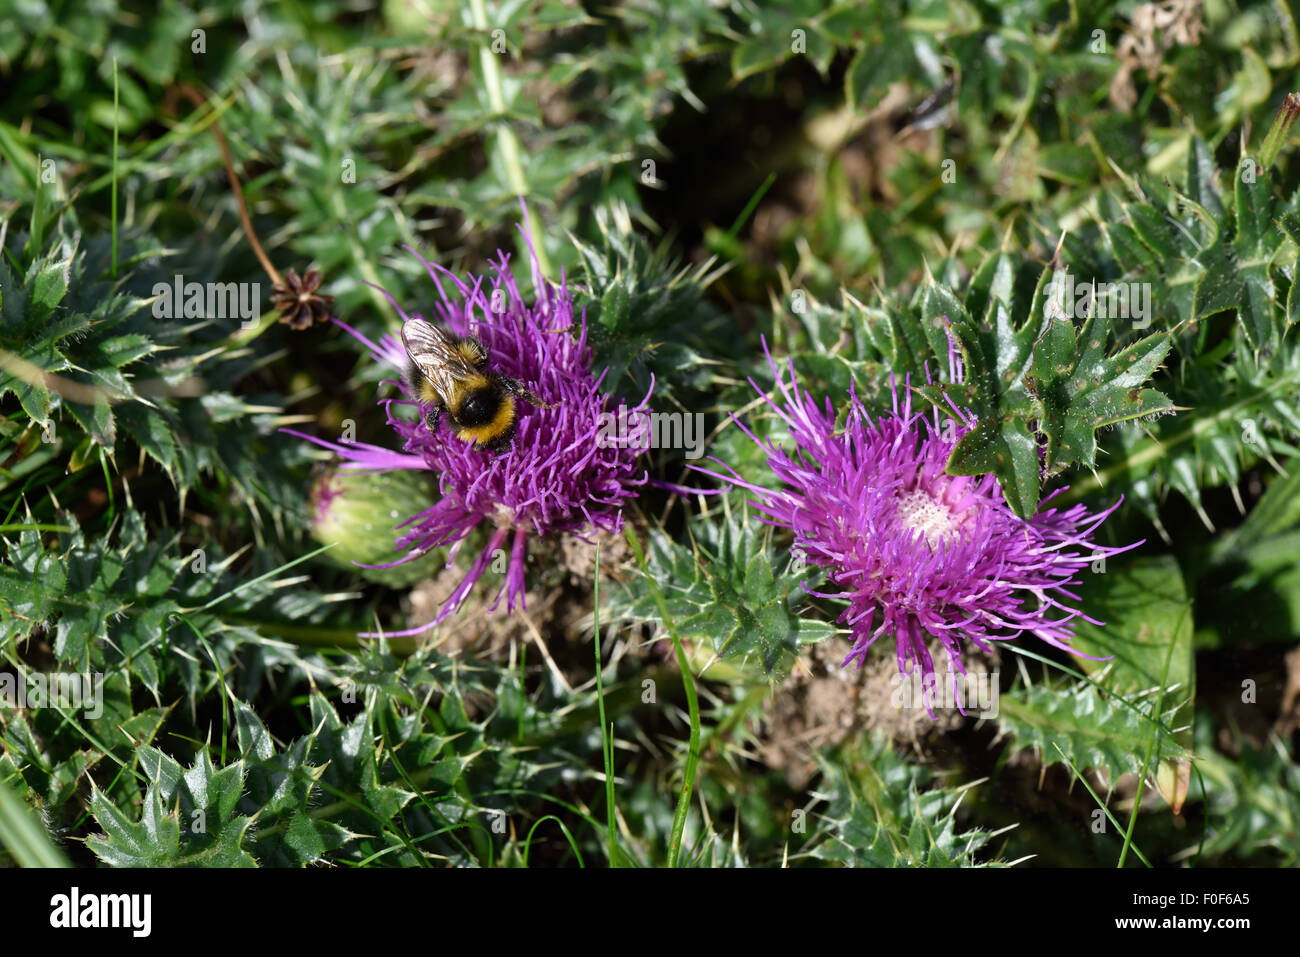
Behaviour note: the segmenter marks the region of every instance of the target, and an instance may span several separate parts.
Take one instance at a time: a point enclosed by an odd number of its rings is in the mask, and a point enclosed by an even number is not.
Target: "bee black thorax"
[[[477,427],[486,425],[494,419],[501,404],[511,399],[508,393],[498,384],[479,376],[480,382],[466,382],[466,388],[455,397],[454,403],[448,402],[448,409],[456,423],[464,427]]]
[[[498,383],[492,382],[487,385],[464,394],[457,409],[452,412],[452,418],[458,427],[457,436],[463,440],[474,442],[477,449],[498,449],[508,444],[514,435],[517,410],[514,397]]]

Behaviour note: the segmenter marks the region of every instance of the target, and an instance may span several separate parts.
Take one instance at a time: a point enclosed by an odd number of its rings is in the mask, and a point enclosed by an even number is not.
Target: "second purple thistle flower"
[[[899,672],[910,675],[919,668],[927,690],[934,678],[931,641],[946,651],[953,674],[964,674],[963,649],[968,643],[989,652],[992,643],[1028,634],[1067,651],[1078,618],[1101,625],[1067,602],[1078,602],[1078,575],[1093,562],[1135,548],[1098,546],[1091,536],[1120,503],[1096,514],[1079,505],[1064,509],[1046,506],[1064,487],[1044,497],[1032,519],[1022,519],[1011,510],[994,475],[952,476],[944,471],[954,446],[977,422],[955,406],[947,416],[915,412],[906,383],[901,398],[894,383],[892,410],[873,420],[851,386],[846,426],[837,432],[835,411],[828,397],[822,405],[799,387],[791,360],[787,377],[768,353],[778,392],[767,404],[785,422],[795,446],[793,453],[760,440],[742,424],[737,423],[763,450],[778,489],[746,480],[722,462],[728,474],[706,473],[752,492],[763,521],[792,531],[794,547],[807,563],[823,568],[834,591],[812,593],[849,602],[839,621],[850,629],[853,643],[842,664],[861,663],[873,642],[885,635],[894,636]],[[961,381],[961,363],[950,349],[950,379]]]

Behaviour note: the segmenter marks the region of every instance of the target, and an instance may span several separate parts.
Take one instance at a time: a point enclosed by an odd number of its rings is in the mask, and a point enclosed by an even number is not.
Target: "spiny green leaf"
[[[1262,751],[1247,742],[1240,743],[1240,755],[1233,761],[1214,748],[1212,720],[1198,722],[1198,769],[1206,788],[1205,800],[1209,835],[1202,847],[1195,844],[1188,848],[1188,853],[1200,853],[1208,860],[1256,861],[1259,850],[1267,850],[1276,855],[1277,866],[1293,867],[1300,862],[1300,766],[1289,758],[1281,742],[1273,737]]]
[[[823,774],[815,793],[829,803],[809,841],[811,858],[858,867],[938,867],[999,865],[1002,861],[988,860],[980,855],[992,836],[982,829],[957,830],[956,810],[965,789],[951,789],[933,783],[933,774],[927,769],[906,762],[878,735],[844,748],[839,756],[821,761]]]
[[[679,545],[661,532],[652,530],[647,555],[647,574],[659,582],[670,613],[681,637],[705,638],[711,651],[723,659],[756,659],[767,677],[785,675],[799,646],[824,639],[835,631],[832,625],[810,618],[801,618],[795,609],[807,598],[803,588],[810,570],[800,567],[796,556],[781,562],[771,552],[755,522],[735,518],[718,522],[700,522],[694,525],[695,539],[691,547]],[[601,614],[640,620],[658,620],[658,610],[644,585],[634,581],[626,593]]]
[[[1138,560],[1086,577],[1080,590],[1079,606],[1105,625],[1081,622],[1070,645],[1085,658],[1079,658],[1082,665],[1106,690],[1129,697],[1164,688],[1161,712],[1168,722],[1172,736],[1153,728],[1156,746],[1151,755],[1161,793],[1172,807],[1181,808],[1186,795],[1189,772],[1188,757],[1193,738],[1192,720],[1195,697],[1195,678],[1192,609],[1177,562],[1168,555]],[[1170,736],[1176,744],[1174,755],[1169,755]]]
[[[1138,773],[1154,726],[1140,708],[1150,708],[1151,695],[1147,695],[1137,711],[1099,692],[1091,685],[1081,684],[1073,689],[1049,684],[1037,684],[1002,693],[999,703],[1001,729],[1013,737],[1017,747],[1030,747],[1048,764],[1061,761],[1058,745],[1077,769],[1093,768],[1108,771],[1112,783],[1125,773]],[[1164,753],[1171,760],[1180,760],[1187,756],[1166,736]]]

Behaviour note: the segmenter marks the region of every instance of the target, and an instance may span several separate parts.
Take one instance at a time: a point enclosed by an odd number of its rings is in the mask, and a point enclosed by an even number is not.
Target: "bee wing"
[[[472,374],[473,370],[456,348],[456,340],[438,326],[421,319],[409,319],[403,325],[401,335],[408,356],[420,374],[425,377],[445,401],[454,394],[457,382]]]
[[[420,318],[412,318],[404,322],[401,332],[403,343],[409,356],[414,360],[423,355],[445,353],[452,351],[454,347],[454,340],[440,327]]]

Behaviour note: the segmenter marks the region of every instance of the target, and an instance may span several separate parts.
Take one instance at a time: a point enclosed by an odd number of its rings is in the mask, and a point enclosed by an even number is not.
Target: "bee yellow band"
[[[514,421],[515,415],[515,404],[512,397],[507,396],[501,403],[494,418],[488,423],[477,427],[460,429],[456,435],[463,440],[473,440],[478,444],[487,444],[504,434]]]

